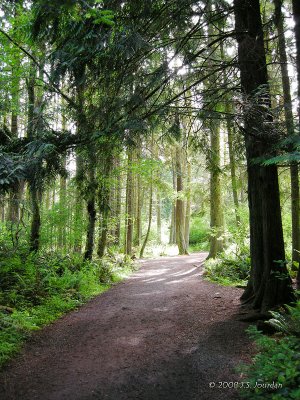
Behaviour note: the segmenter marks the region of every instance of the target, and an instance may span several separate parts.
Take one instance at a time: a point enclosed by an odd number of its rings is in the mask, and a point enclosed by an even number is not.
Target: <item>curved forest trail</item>
[[[25,346],[22,354],[12,361],[0,375],[0,400],[106,400],[183,400],[236,399],[238,394],[232,389],[209,388],[209,382],[228,382],[240,380],[234,372],[235,366],[248,359],[251,346],[244,331],[246,324],[237,320],[240,289],[219,286],[203,280],[201,263],[207,255],[203,253],[187,256],[162,258],[143,262],[141,268],[128,279],[88,303],[76,311],[70,313],[34,335]]]

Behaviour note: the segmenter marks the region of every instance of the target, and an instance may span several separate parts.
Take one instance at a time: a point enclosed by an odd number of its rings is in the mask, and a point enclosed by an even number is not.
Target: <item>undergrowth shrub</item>
[[[8,360],[14,353],[18,351],[22,342],[31,332],[53,321],[66,312],[78,306],[93,296],[100,293],[109,288],[110,284],[120,280],[134,269],[133,261],[127,256],[110,254],[102,258],[91,261],[83,261],[79,255],[62,255],[50,253],[38,254],[26,254],[6,252],[1,254],[0,271],[0,366]]]
[[[258,331],[256,327],[251,326],[248,330],[250,336],[255,342],[259,352],[255,356],[252,364],[242,366],[240,371],[244,374],[243,381],[249,381],[249,388],[244,388],[240,390],[241,396],[246,399],[257,400],[263,399],[280,400],[296,400],[300,398],[300,338],[293,335],[268,337]]]
[[[218,254],[217,259],[210,259],[205,262],[205,267],[204,274],[209,280],[226,285],[245,285],[247,279],[248,280],[251,265],[250,254],[250,242],[248,224],[248,214],[242,206],[239,210],[239,215],[241,222],[237,224],[234,214],[231,217],[233,218],[227,229],[223,234],[225,249],[222,253]]]
[[[229,249],[222,253],[215,259],[209,259],[205,261],[205,266],[204,275],[210,280],[219,283],[227,285],[233,284],[244,284],[248,278],[250,270],[250,256],[246,253],[241,253],[237,254]]]
[[[286,305],[284,310],[280,311],[282,312],[270,311],[273,318],[266,322],[278,331],[287,335],[294,336],[300,339],[300,300],[294,306]]]
[[[189,243],[192,250],[208,250],[209,246],[209,232],[207,220],[206,222],[203,217],[196,215],[197,216],[192,216],[190,224],[190,230]]]

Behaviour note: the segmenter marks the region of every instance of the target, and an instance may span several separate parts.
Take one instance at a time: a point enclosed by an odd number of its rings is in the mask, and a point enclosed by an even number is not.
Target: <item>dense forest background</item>
[[[300,11],[298,1],[220,0],[153,0],[94,0],[10,1],[2,0],[0,10],[0,82],[0,202],[0,303],[4,309],[43,307],[48,300],[54,308],[43,323],[61,311],[100,291],[99,285],[113,280],[118,269],[131,268],[134,258],[200,251],[209,251],[206,274],[221,283],[248,281],[242,300],[251,308],[262,311],[296,300],[291,278],[296,278],[300,260],[299,179]],[[11,350],[5,349],[3,359]]]

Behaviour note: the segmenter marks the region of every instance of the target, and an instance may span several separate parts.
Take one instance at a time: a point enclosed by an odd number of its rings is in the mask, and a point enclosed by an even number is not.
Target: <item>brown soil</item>
[[[243,380],[233,371],[240,362],[248,360],[251,347],[244,330],[247,325],[238,319],[240,289],[219,286],[203,280],[201,263],[207,254],[202,253],[189,256],[163,258],[143,262],[142,267],[127,280],[114,286],[111,290],[97,297],[78,310],[70,313],[34,335],[24,348],[23,352],[0,375],[0,398],[4,400],[107,400],[185,400],[238,399],[236,391],[229,388],[218,389],[219,382],[234,382]],[[210,388],[209,382],[215,382],[216,387]]]

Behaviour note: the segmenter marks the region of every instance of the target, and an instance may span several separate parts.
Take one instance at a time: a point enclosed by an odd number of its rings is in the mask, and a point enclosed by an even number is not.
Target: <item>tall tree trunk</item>
[[[81,253],[82,249],[82,235],[83,213],[83,206],[82,195],[78,183],[77,184],[75,190],[74,212],[73,221],[73,226],[74,248],[74,252]],[[78,182],[82,179],[83,169],[83,160],[81,154],[77,153],[76,156],[76,181]]]
[[[121,209],[122,205],[121,202],[122,190],[121,173],[119,168],[117,172],[116,193],[116,211],[115,215],[116,219],[115,238],[115,242],[118,246],[120,244],[121,236]],[[116,161],[116,167],[118,168],[120,165],[120,160],[119,155]]]
[[[66,224],[68,221],[68,208],[66,203],[67,191],[67,180],[66,176],[61,175],[59,182],[59,210],[61,217],[60,224],[58,224],[58,245],[61,250],[61,248],[65,249],[66,245],[66,235],[67,229]],[[63,113],[62,118],[62,129],[64,132],[67,128],[67,124],[66,117]],[[66,162],[67,160],[65,155],[63,161],[63,168],[66,169]]]
[[[187,195],[185,211],[185,239],[186,247],[188,250],[189,245],[190,225],[191,204],[191,164],[187,159]]]
[[[67,188],[67,181],[65,176],[60,176],[59,185],[59,205],[61,217],[61,220],[58,226],[58,245],[60,249],[65,249],[66,243],[66,236],[67,208],[66,200],[67,194],[66,195]],[[66,159],[64,159],[64,164],[66,163]]]
[[[100,258],[104,256],[107,243],[108,225],[109,211],[107,207],[102,213],[101,223],[100,224],[99,237],[98,248],[97,253]]]
[[[88,222],[87,231],[86,242],[84,258],[87,260],[91,260],[93,255],[95,227],[96,221],[96,220],[95,198],[91,197],[87,202],[87,206]]]
[[[234,204],[236,221],[238,226],[240,223],[239,208],[239,204],[237,187],[236,166],[236,165],[233,142],[233,132],[234,132],[231,118],[228,116],[226,121],[227,129],[228,146],[229,156],[230,167],[231,177],[231,184]],[[229,108],[227,108],[226,112],[230,112]]]
[[[21,57],[19,52],[15,49],[14,58],[15,56],[14,65],[11,72],[12,77],[11,84],[11,134],[13,139],[16,139],[18,136],[19,123],[18,119],[20,102],[20,75]],[[24,181],[15,183],[10,192],[9,200],[8,213],[8,220],[13,224],[18,224],[20,217],[20,205],[22,198],[24,187]],[[17,18],[19,10],[17,5],[21,6],[23,2],[20,0],[16,0],[14,7],[14,17]],[[15,26],[13,29],[15,30]]]
[[[278,42],[280,62],[284,101],[284,107],[286,128],[288,136],[295,136],[291,94],[290,83],[287,65],[288,63],[286,49],[286,43],[284,33],[284,17],[282,13],[282,6],[283,0],[275,0],[275,21],[278,32]],[[300,203],[299,200],[299,188],[298,165],[295,163],[290,166],[291,188],[292,233],[292,258],[293,264],[295,263],[300,264],[300,231],[299,208]]]
[[[172,205],[171,219],[170,228],[170,233],[169,244],[176,244],[176,201],[174,201]],[[176,192],[176,188],[177,184],[176,179],[176,167],[174,157],[172,151],[172,169],[173,187],[174,193]]]
[[[182,154],[181,149],[178,144],[176,147],[176,188],[177,192],[176,207],[176,213],[175,217],[176,227],[176,241],[179,251],[180,255],[188,254],[188,252],[185,240],[185,226],[184,228],[185,220],[184,205],[184,201],[182,197],[183,191],[183,187],[182,164]]]
[[[162,229],[161,210],[161,202],[160,189],[156,187],[156,229],[157,239],[157,243],[160,244],[162,243]],[[159,161],[159,145],[156,143],[154,146],[154,156],[155,160]],[[157,174],[158,174],[157,178],[161,180],[161,175],[160,171],[157,170]]]
[[[134,192],[135,196],[134,206],[135,204],[134,211],[134,215],[135,213],[134,220],[134,246],[135,246],[139,247],[141,243],[142,227],[142,203],[143,199],[142,186],[142,182],[140,172],[139,174],[139,170],[136,175],[135,184],[135,188]],[[139,143],[137,148],[135,152],[136,158],[136,163],[140,163],[141,161],[141,144]]]
[[[149,202],[149,208],[148,225],[145,237],[141,248],[139,257],[142,258],[143,258],[144,252],[149,238],[151,227],[152,220],[153,204],[153,185],[152,172],[151,175],[150,189]]]
[[[83,212],[83,194],[80,188],[80,183],[84,177],[84,163],[83,156],[77,148],[76,155],[76,190],[75,199],[74,222],[74,251],[81,254],[82,248],[82,238],[83,230],[82,232]],[[76,114],[76,135],[79,137],[85,136],[87,132],[87,123],[85,113],[85,66],[79,64],[77,74],[75,78],[79,82],[76,88],[76,96],[78,107]],[[93,236],[95,227],[92,226],[95,221],[93,223],[94,216],[89,215],[88,225],[86,235],[87,239],[85,251],[85,257],[90,258],[92,255],[92,251],[87,247],[95,245]],[[95,193],[94,195],[94,199],[90,199],[91,203],[89,206],[87,203],[87,210],[91,210],[92,214],[95,207]],[[95,166],[91,165],[91,160],[89,160],[89,171],[88,173],[93,175],[92,171]],[[88,149],[89,154],[92,154],[92,149]]]
[[[88,180],[89,184],[87,204],[87,209],[88,221],[86,238],[86,242],[84,258],[87,260],[91,260],[93,255],[94,245],[95,232],[96,220],[96,180],[95,173],[96,159],[92,149],[89,149],[88,152]]]
[[[40,240],[40,228],[41,224],[40,211],[39,204],[41,199],[41,195],[39,189],[39,179],[38,177],[39,171],[34,171],[31,177],[31,180],[29,185],[31,208],[31,212],[32,214],[31,219],[30,242],[30,251],[35,252],[39,250]],[[35,106],[36,104],[35,86],[36,74],[36,69],[33,63],[30,67],[30,75],[27,82],[28,102],[28,111],[27,134],[29,139],[34,139],[36,124]]]
[[[138,173],[137,180],[137,188],[136,192],[137,196],[136,208],[135,227],[135,239],[134,243],[136,246],[140,246],[141,242],[142,234],[142,213],[143,203],[144,191],[142,185],[142,180],[140,175]]]
[[[207,98],[209,110],[210,110],[212,119],[207,123],[210,134],[210,151],[208,161],[209,161],[210,179],[210,227],[211,231],[210,236],[210,248],[208,258],[215,258],[219,253],[223,251],[224,245],[223,235],[224,231],[224,222],[222,198],[221,175],[221,154],[220,121],[214,119],[217,104],[215,104],[215,100],[211,97],[210,90],[208,90]],[[213,85],[221,84],[221,80],[215,75],[208,79],[207,84],[209,88]],[[209,23],[208,28],[208,33],[209,37],[213,37],[218,34],[215,24]],[[213,2],[210,0],[208,2],[208,13],[209,17],[213,16],[212,11]],[[220,50],[216,48],[213,49],[213,56],[219,53],[222,59],[222,46]],[[213,68],[213,61],[209,55],[207,62],[209,68]]]
[[[295,22],[295,28],[296,46],[297,52],[296,57],[297,75],[298,89],[297,93],[298,99],[298,119],[299,117],[298,131],[300,131],[300,2],[297,0],[292,0],[293,10],[293,14]],[[294,185],[295,191],[297,190],[299,193],[299,183],[298,176],[296,182],[296,172],[294,172],[292,178],[294,183],[290,183]],[[300,265],[299,265],[297,277],[297,286],[300,290]],[[296,213],[296,209],[298,206],[298,214],[299,212],[299,204],[294,204],[292,207],[295,213],[295,218],[297,218]],[[294,255],[299,258],[299,253]]]
[[[125,236],[126,234],[125,241],[125,253],[128,255],[132,255],[133,233],[134,222],[133,221],[133,175],[132,171],[133,151],[130,147],[127,151],[128,155],[127,175],[126,196],[126,215]]]
[[[157,235],[157,240],[160,245],[162,242],[162,229],[161,210],[161,199],[159,189],[157,189],[156,194],[156,217]]]
[[[234,0],[234,5],[236,24],[236,32],[238,44],[238,54],[242,91],[245,99],[244,124],[248,177],[248,187],[250,222],[250,239],[251,267],[250,276],[247,287],[241,299],[249,302],[253,308],[264,311],[281,304],[287,303],[294,299],[291,281],[286,266],[283,261],[285,258],[277,168],[275,165],[265,167],[252,163],[255,158],[264,156],[269,149],[270,141],[268,134],[264,129],[264,124],[266,120],[270,123],[270,102],[268,93],[268,79],[259,0]],[[271,141],[274,143],[274,136]]]
[[[20,203],[22,196],[22,189],[23,185],[18,181],[12,188],[9,195],[8,220],[13,224],[17,224],[19,220],[19,211]],[[11,134],[13,139],[16,139],[18,136],[18,118],[19,98],[19,94],[20,80],[18,76],[14,78],[14,71],[12,71],[13,78],[12,81],[12,104],[11,127]]]
[[[105,156],[103,156],[103,167],[100,186],[99,191],[99,212],[101,215],[101,221],[99,235],[98,249],[97,253],[100,258],[104,256],[107,244],[108,226],[110,211],[110,173],[112,165],[111,165],[113,158],[108,154]]]
[[[220,127],[218,122],[211,121],[210,136],[211,147],[209,163],[210,165],[210,227],[212,231],[210,238],[210,249],[208,258],[215,258],[223,249],[223,239],[224,227],[223,206],[222,202],[221,179],[220,150]]]
[[[40,230],[41,222],[40,213],[40,209],[39,205],[41,200],[41,196],[38,190],[33,182],[29,186],[30,191],[31,209],[32,216],[31,217],[30,241],[30,251],[32,252],[36,252],[39,250],[40,242]]]

